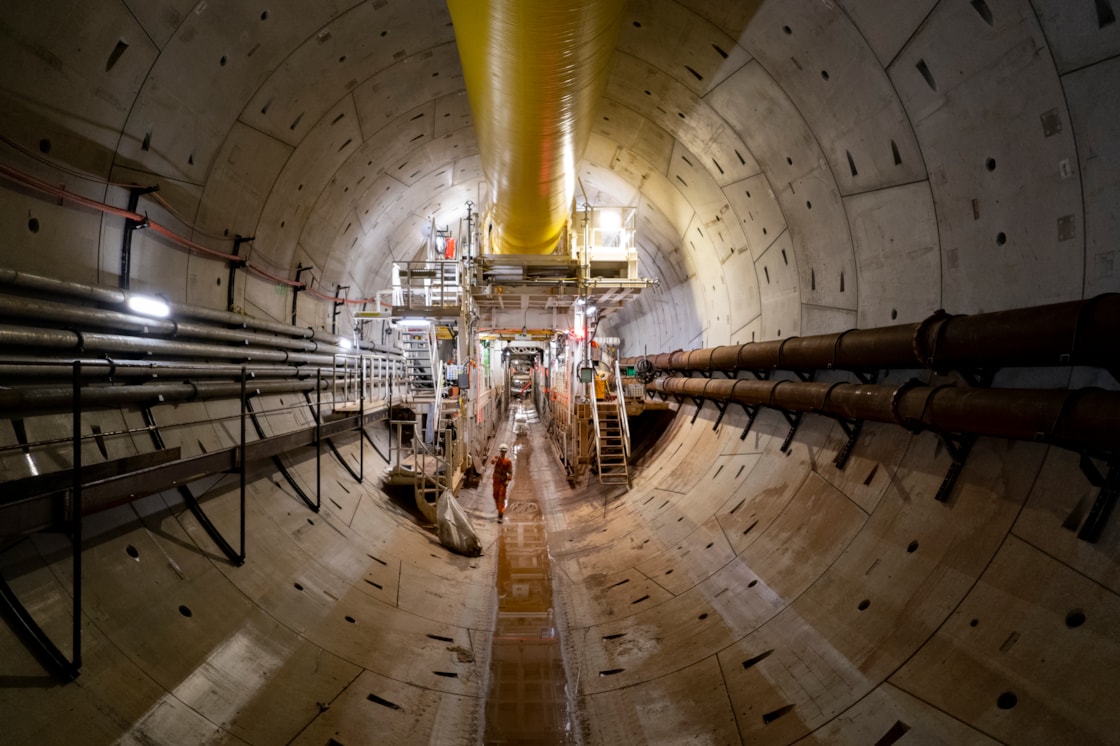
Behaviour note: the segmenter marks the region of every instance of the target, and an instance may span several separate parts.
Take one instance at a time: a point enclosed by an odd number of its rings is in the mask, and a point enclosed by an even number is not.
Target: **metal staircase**
[[[631,485],[628,464],[630,450],[628,421],[625,408],[620,370],[616,360],[613,371],[616,395],[613,400],[595,400],[592,409],[596,439],[599,479],[602,484],[620,484]]]
[[[428,521],[435,522],[435,507],[440,494],[451,485],[453,461],[449,456],[455,449],[455,437],[451,419],[458,411],[458,402],[443,397],[444,383],[441,364],[436,356],[435,332],[431,325],[416,325],[400,326],[400,344],[403,352],[404,384],[390,410],[397,413],[390,422],[396,447],[387,476],[390,484],[412,484],[417,507]],[[401,416],[400,411],[410,411],[412,416]]]
[[[606,484],[629,484],[629,477],[626,448],[622,430],[622,425],[618,413],[617,401],[596,401],[597,417],[597,450],[599,477],[600,482]]]
[[[405,364],[405,377],[407,389],[415,394],[424,391],[434,391],[436,383],[434,373],[435,368],[433,331],[430,325],[408,326],[401,329],[401,343]]]

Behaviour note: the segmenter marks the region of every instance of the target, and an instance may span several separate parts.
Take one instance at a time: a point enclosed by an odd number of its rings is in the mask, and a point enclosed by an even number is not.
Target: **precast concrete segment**
[[[761,405],[799,412],[815,412],[852,419],[894,423],[913,430],[929,429],[936,432],[961,433],[1025,440],[1039,440],[1090,452],[1115,453],[1120,446],[1120,392],[1092,389],[1066,390],[1044,389],[982,389],[948,385],[934,386],[904,384],[900,386],[792,381],[768,381],[672,377],[657,379],[646,385],[649,391],[749,405]]]
[[[955,316],[939,312],[918,323],[866,329],[852,329],[842,332],[768,341],[624,358],[622,363],[632,365],[649,358],[655,369],[682,372],[795,370],[806,371],[825,369],[858,370],[924,367],[939,371],[1028,366],[1084,365],[1115,369],[1120,365],[1120,355],[1114,342],[1120,335],[1120,294],[1112,293],[1084,300],[982,314]]]
[[[0,700],[6,726],[2,742],[191,743],[217,738],[230,743],[323,743],[332,737],[343,743],[474,742],[481,730],[477,717],[489,647],[491,587],[492,558],[460,558],[437,547],[433,536],[369,483],[357,485],[339,465],[324,460],[323,511],[316,515],[304,510],[289,490],[266,478],[249,486],[248,563],[236,568],[222,561],[207,537],[172,493],[150,497],[86,521],[84,684],[49,691],[78,715],[64,722],[50,716],[55,710],[42,706],[42,687],[25,687]],[[38,537],[4,553],[0,566],[25,601],[41,611],[70,606],[65,552],[53,537]],[[197,485],[215,522],[226,527],[237,520],[237,491],[227,481]],[[37,677],[42,670],[6,625],[0,625],[0,649],[6,675]],[[314,463],[303,458],[292,465],[297,480],[313,482]],[[355,443],[341,447],[343,458],[355,459]]]
[[[836,425],[821,417],[807,420],[785,457],[777,448],[787,424],[774,412],[759,414],[763,454],[735,453],[745,413],[730,411],[714,444],[711,407],[691,425],[687,403],[662,458],[688,458],[708,465],[708,473],[677,499],[636,477],[634,491],[614,498],[573,500],[549,520],[566,526],[553,537],[574,665],[581,671],[582,709],[593,714],[592,741],[606,743],[613,737],[657,742],[652,733],[672,732],[675,738],[721,738],[725,716],[737,725],[725,742],[789,744],[815,731],[861,733],[874,742],[908,732],[918,740],[985,743],[993,725],[1019,728],[1011,741],[1046,742],[1071,729],[1097,743],[1109,720],[1077,709],[1080,695],[1051,694],[1051,704],[1036,703],[1032,679],[1046,641],[1051,638],[1076,662],[1096,643],[1096,635],[1079,635],[1080,616],[1073,614],[1064,634],[1020,631],[1028,646],[1007,671],[996,653],[964,652],[954,667],[936,665],[937,655],[955,648],[951,637],[913,668],[924,680],[898,688],[884,683],[908,660],[917,660],[934,630],[952,625],[971,629],[954,609],[966,599],[1006,540],[1037,475],[1047,446],[990,439],[973,449],[970,474],[949,505],[934,500],[948,457],[932,434],[882,441],[884,461],[855,476],[880,492],[875,502],[855,501],[831,461],[845,439]],[[1079,610],[1102,624],[1100,635],[1115,632],[1114,617],[1096,599],[1115,600],[1074,582],[1070,593],[1049,591],[1057,629],[1062,615]],[[978,714],[965,712],[960,696],[942,710],[927,705],[929,694],[997,658],[971,690]],[[998,632],[1031,617],[1025,610],[1014,620],[1002,620],[997,600],[978,615],[980,628],[997,624],[989,637],[996,648],[1008,640]],[[733,493],[705,488],[738,464],[744,468]],[[1106,644],[1104,657],[1084,672],[1091,681],[1109,668],[1114,645]],[[703,517],[715,514],[734,551],[729,554]],[[1013,701],[1003,693],[1016,694],[1023,722],[1003,708]],[[872,712],[860,704],[869,696],[885,709]],[[1003,582],[1007,596],[1019,581]],[[709,668],[713,656],[719,663],[718,675]],[[1047,533],[1061,532],[1055,520]]]

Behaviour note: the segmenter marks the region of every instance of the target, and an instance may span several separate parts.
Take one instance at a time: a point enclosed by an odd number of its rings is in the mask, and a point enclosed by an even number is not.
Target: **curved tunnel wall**
[[[612,73],[579,177],[592,201],[639,204],[642,274],[661,279],[612,325],[636,354],[918,320],[936,308],[975,313],[1120,290],[1115,267],[1119,34],[1111,3],[891,1],[708,3],[630,2]],[[590,742],[667,741],[679,734],[720,741],[863,743],[905,736],[950,742],[1108,742],[1119,725],[1106,688],[1120,655],[1116,527],[1090,546],[1072,531],[1096,495],[1069,452],[981,439],[949,504],[932,500],[949,461],[936,438],[869,424],[844,472],[830,466],[843,435],[827,419],[808,417],[784,455],[785,420],[766,413],[741,442],[742,415],[731,410],[715,432],[710,405],[692,422],[688,403],[625,497],[565,493],[549,516],[568,646]],[[75,3],[58,1],[1,10],[4,161],[93,198],[125,205],[123,183],[158,184],[166,204],[142,197],[141,211],[215,249],[237,234],[255,236],[248,257],[286,279],[302,264],[323,293],[345,284],[360,298],[388,285],[387,262],[415,254],[428,216],[457,216],[467,198],[479,202],[482,176],[448,16],[443,3]],[[491,557],[472,563],[448,557],[377,491],[330,464],[324,516],[313,516],[265,474],[251,486],[250,562],[235,570],[222,562],[171,494],[103,515],[89,531],[85,668],[77,686],[41,687],[43,672],[5,628],[0,628],[8,686],[1,705],[18,738],[157,741],[356,742],[372,727],[399,741],[472,740],[483,695],[493,599]],[[122,222],[6,186],[0,204],[3,265],[67,279],[115,285]],[[138,233],[131,283],[197,306],[225,307],[227,268]],[[62,638],[68,623],[68,569],[62,542],[47,535],[5,551],[5,574]],[[287,321],[291,291],[258,277],[238,277],[237,306],[251,314]],[[1001,372],[1000,385],[1116,385],[1090,369]],[[185,453],[232,442],[222,424],[177,428]],[[236,411],[236,402],[164,407],[161,422],[193,422]],[[327,327],[331,304],[300,298],[300,324]],[[220,483],[207,504],[224,526],[232,519],[234,494]],[[67,433],[65,417],[28,419],[31,439]],[[91,418],[108,433],[138,420],[125,409]],[[139,439],[108,440],[111,458],[148,449]],[[66,465],[63,451],[35,453],[39,469]],[[6,473],[25,476],[28,461],[5,452]],[[3,421],[2,443],[17,442],[12,422]],[[306,484],[314,472],[306,460],[296,470]]]

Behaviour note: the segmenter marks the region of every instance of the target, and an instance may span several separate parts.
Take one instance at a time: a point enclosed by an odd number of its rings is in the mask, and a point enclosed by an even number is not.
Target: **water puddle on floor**
[[[550,565],[540,500],[566,484],[561,466],[555,460],[530,404],[515,405],[515,436],[511,443],[514,472],[498,544],[498,610],[491,657],[490,685],[486,708],[485,744],[575,744],[566,691],[566,679],[558,633],[553,619]]]

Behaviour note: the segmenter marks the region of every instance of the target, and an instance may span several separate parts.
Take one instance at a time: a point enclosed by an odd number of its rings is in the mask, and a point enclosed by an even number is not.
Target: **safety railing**
[[[394,316],[403,316],[412,313],[422,316],[451,312],[457,314],[462,302],[464,293],[460,280],[460,266],[457,260],[429,260],[423,261],[397,262],[394,266],[400,285],[393,288],[392,304]]]
[[[598,401],[596,397],[595,386],[594,381],[586,384],[587,388],[589,407],[592,413],[593,429],[593,435],[596,452],[597,465],[602,469],[602,441],[600,429],[600,424],[598,408]]]
[[[334,399],[339,402],[357,402],[361,400],[369,402],[388,401],[394,380],[401,380],[404,376],[404,360],[399,354],[379,353],[341,353],[335,355],[331,379]]]
[[[335,448],[332,437],[357,430],[359,472],[350,472],[359,483],[364,477],[364,428],[372,412],[364,409],[361,373],[374,363],[373,356],[357,356],[359,410],[356,416],[326,419],[338,400],[334,392],[346,390],[345,375],[335,379],[330,368],[303,372],[297,377],[273,381],[254,381],[249,368],[242,365],[237,380],[152,386],[108,383],[101,378],[102,363],[33,360],[34,369],[61,368],[69,370],[68,404],[71,420],[71,436],[29,440],[22,416],[12,420],[17,442],[0,446],[0,451],[21,455],[26,463],[25,475],[0,482],[0,544],[43,530],[62,530],[72,538],[74,638],[68,658],[42,630],[7,582],[0,576],[0,600],[55,675],[67,681],[77,676],[81,668],[82,552],[82,518],[167,489],[176,489],[195,518],[233,565],[246,561],[245,510],[248,465],[268,458],[308,508],[317,513],[321,506],[322,447]],[[208,518],[191,484],[207,475],[237,473],[239,510],[237,545],[227,539]],[[238,400],[237,414],[162,424],[157,419],[162,405],[207,399]],[[164,437],[169,431],[206,425],[231,434],[233,443],[192,456],[183,456],[179,446],[169,447]],[[301,485],[280,457],[309,446],[315,449],[314,496]],[[92,420],[102,420],[95,413],[125,406],[140,411],[144,425],[104,431]],[[300,411],[309,412],[314,424],[271,434],[267,424]],[[148,435],[154,450],[115,459],[108,455],[119,450],[114,442],[133,444],[135,435]],[[56,460],[62,446],[70,446],[70,468],[44,472],[41,465]],[[23,414],[31,418],[61,409],[51,403],[53,394]],[[1,364],[9,381],[21,364],[9,358]],[[303,393],[303,402],[269,398],[283,393]],[[26,398],[34,398],[34,387],[17,387]],[[102,459],[90,458],[93,446],[101,453]],[[267,400],[268,407],[253,406]]]
[[[615,358],[613,367],[616,397],[615,397],[622,436],[623,450],[624,457],[628,460],[630,456],[630,434],[627,411],[625,404],[625,390],[618,359]]]

